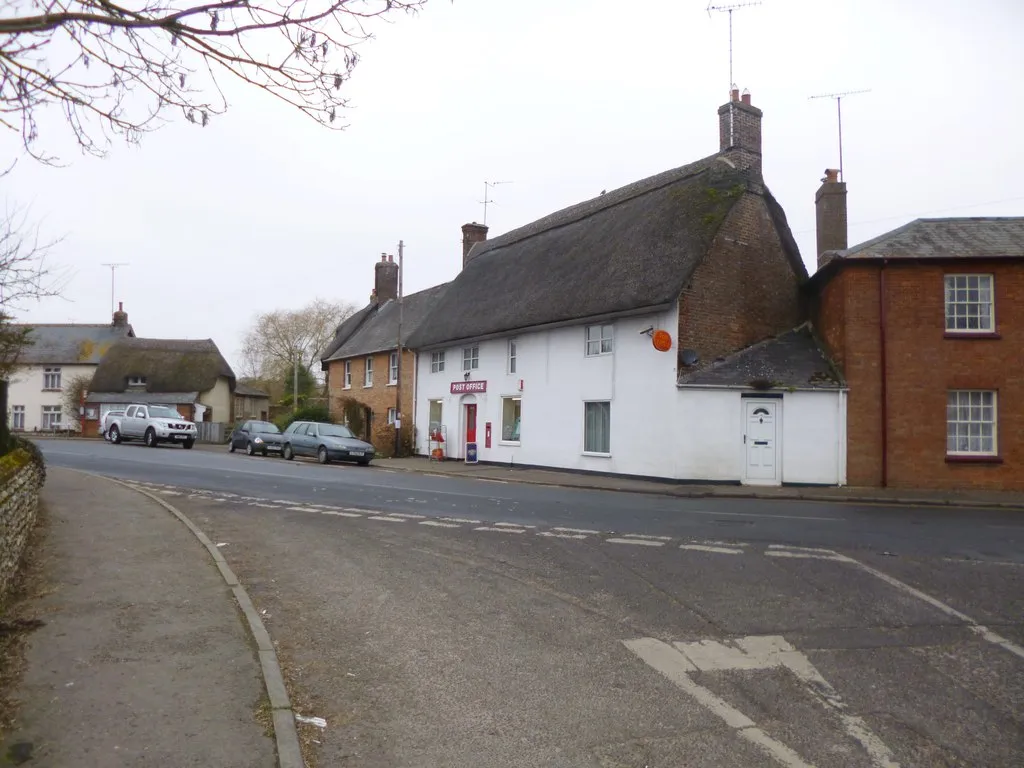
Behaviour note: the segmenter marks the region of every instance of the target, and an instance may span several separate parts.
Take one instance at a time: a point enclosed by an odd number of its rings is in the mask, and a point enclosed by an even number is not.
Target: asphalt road
[[[443,516],[458,516],[533,525],[570,527],[694,538],[740,537],[748,541],[894,553],[900,555],[929,555],[1024,563],[1024,517],[1019,512],[731,499],[693,499],[524,485],[483,480],[431,476],[346,465],[321,466],[304,460],[293,461],[196,450],[186,451],[172,445],[153,449],[134,444],[114,445],[98,441],[44,440],[37,441],[52,463],[124,479],[157,482],[186,488],[226,492],[238,495]]]
[[[672,498],[491,483],[213,453],[51,440],[41,444],[51,463],[121,477],[179,507],[209,534],[248,590],[277,645],[294,704],[306,715],[325,718],[326,726],[302,725],[311,760],[318,766],[635,768],[746,767],[1021,766],[1024,762],[1024,522],[1019,515],[990,512]]]

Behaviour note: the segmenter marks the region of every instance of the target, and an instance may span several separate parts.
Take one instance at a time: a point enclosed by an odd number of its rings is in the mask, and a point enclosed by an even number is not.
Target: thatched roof
[[[130,338],[118,342],[111,347],[96,370],[90,389],[99,392],[122,392],[127,389],[129,377],[141,376],[146,378],[145,391],[158,393],[208,391],[214,387],[219,377],[227,377],[234,389],[235,375],[213,340],[183,340]]]
[[[759,169],[732,162],[737,156],[728,150],[612,191],[472,247],[469,261],[408,343],[412,348],[425,348],[565,323],[591,321],[640,312],[661,311],[673,305],[696,267],[700,264],[731,208],[746,191],[763,196],[797,275],[807,276],[782,210],[764,186]]]

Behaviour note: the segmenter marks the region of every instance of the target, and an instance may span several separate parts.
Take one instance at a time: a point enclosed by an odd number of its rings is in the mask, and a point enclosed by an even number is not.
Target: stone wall
[[[0,603],[5,598],[18,570],[28,538],[36,522],[40,493],[45,477],[45,471],[41,459],[25,448],[18,448],[0,458]]]

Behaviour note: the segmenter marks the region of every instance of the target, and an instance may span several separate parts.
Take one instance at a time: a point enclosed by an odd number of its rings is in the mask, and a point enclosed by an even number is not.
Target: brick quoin
[[[941,262],[890,262],[886,267],[886,330],[888,481],[889,487],[1024,491],[1024,262],[969,260]],[[850,485],[877,486],[882,482],[881,350],[879,324],[879,263],[846,263],[821,291],[814,310],[815,323],[834,358],[841,363],[849,386],[848,419],[848,480]],[[998,391],[997,420],[999,462],[967,463],[946,460],[946,396],[950,389],[982,389]],[[994,274],[996,337],[946,337],[944,316],[944,278],[945,274]]]
[[[372,354],[374,378],[372,387],[364,388],[366,356],[350,358],[351,363],[352,385],[350,389],[344,389],[344,360],[331,361],[328,365],[329,396],[330,410],[333,419],[339,421],[344,418],[341,401],[345,398],[353,398],[372,410],[370,439],[377,451],[387,456],[393,455],[395,428],[387,423],[387,410],[396,406],[396,386],[387,384],[388,368],[391,351]],[[402,412],[403,416],[402,431],[406,437],[403,442],[408,442],[408,436],[413,424],[412,413],[414,399],[413,384],[413,374],[415,363],[415,353],[409,350],[403,350],[399,376],[401,381]]]
[[[730,210],[703,262],[696,268],[690,281],[681,294],[679,317],[679,349],[692,348],[698,352],[702,364],[707,364],[749,345],[794,328],[802,321],[800,279],[791,266],[763,197],[747,191]]]

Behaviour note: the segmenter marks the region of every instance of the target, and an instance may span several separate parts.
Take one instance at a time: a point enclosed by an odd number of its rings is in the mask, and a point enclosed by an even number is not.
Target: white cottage
[[[845,385],[804,322],[800,289],[807,275],[784,214],[761,179],[760,111],[734,91],[732,101],[719,109],[721,150],[709,157],[610,192],[488,241],[480,224],[464,226],[463,269],[408,342],[417,351],[415,418],[417,453],[436,453],[438,432],[445,433],[444,458],[695,481],[831,484],[845,483]]]

